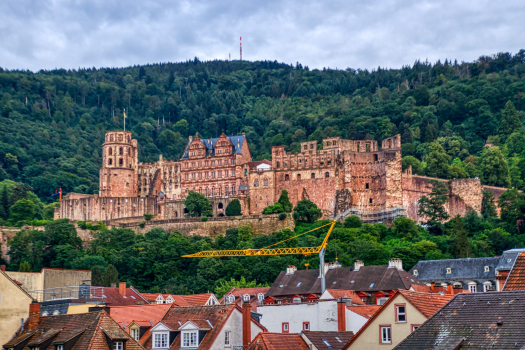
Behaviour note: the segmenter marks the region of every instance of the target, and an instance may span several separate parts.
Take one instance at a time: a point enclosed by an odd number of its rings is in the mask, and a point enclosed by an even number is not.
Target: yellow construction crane
[[[238,257],[253,256],[276,255],[303,255],[308,256],[312,254],[319,254],[320,260],[319,270],[321,281],[321,289],[323,294],[325,290],[325,273],[324,258],[328,240],[335,225],[336,221],[326,224],[314,229],[263,248],[257,249],[231,250],[224,250],[204,251],[197,253],[188,255],[184,255],[181,257]],[[311,232],[327,226],[330,226],[329,230],[321,245],[317,247],[278,248],[270,248],[292,239],[293,239]]]

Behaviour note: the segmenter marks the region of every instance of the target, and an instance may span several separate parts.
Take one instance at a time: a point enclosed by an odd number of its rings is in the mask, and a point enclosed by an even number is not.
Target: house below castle
[[[80,221],[101,221],[117,219],[140,219],[146,212],[155,215],[157,219],[180,219],[188,215],[183,201],[190,191],[200,192],[209,198],[212,205],[214,216],[223,216],[226,207],[231,200],[239,198],[243,215],[261,214],[264,208],[275,203],[283,190],[287,190],[292,204],[296,205],[300,200],[309,199],[321,209],[325,217],[339,219],[355,214],[365,222],[390,221],[400,216],[406,216],[417,221],[423,221],[418,215],[418,200],[430,191],[426,186],[430,178],[413,174],[411,167],[402,170],[402,152],[400,134],[383,140],[380,149],[377,140],[346,140],[339,137],[324,139],[320,145],[315,141],[302,142],[300,153],[285,152],[284,146],[272,147],[272,160],[252,161],[248,140],[245,135],[231,136],[222,135],[217,138],[203,139],[190,137],[180,161],[164,160],[161,155],[156,163],[138,163],[138,140],[133,140],[129,131],[108,131],[102,149],[103,162],[100,171],[100,194],[90,195],[70,193],[65,196],[54,216]],[[448,187],[450,200],[445,206],[450,215],[463,215],[469,210],[481,211],[483,191],[492,191],[496,199],[506,189],[482,186],[479,179],[442,180]]]

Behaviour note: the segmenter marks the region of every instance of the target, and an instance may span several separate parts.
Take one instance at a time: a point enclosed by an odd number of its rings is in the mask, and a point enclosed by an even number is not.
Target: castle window
[[[222,171],[218,171],[218,177],[222,177]]]
[[[307,145],[304,145],[303,149],[306,150],[308,149]]]
[[[332,144],[333,145],[335,146],[336,145],[336,141],[333,141]]]
[[[276,163],[276,168],[279,168],[280,167],[280,163],[278,160]]]
[[[284,167],[287,168],[288,167],[287,162],[284,162]]]
[[[112,153],[112,149],[110,146],[108,153],[109,151],[109,155],[112,155],[113,151]]]
[[[229,186],[225,186],[225,195],[227,196],[229,193]]]
[[[369,183],[366,183],[365,186],[366,189],[369,189]]]
[[[205,161],[205,165],[206,167],[209,166],[209,161]]]
[[[325,173],[325,178],[329,178],[330,177],[330,173],[328,172]]]
[[[111,165],[112,165],[112,159],[109,159],[108,164]]]
[[[202,173],[199,173],[199,180],[203,179],[202,178]]]
[[[371,204],[372,204],[373,201],[371,197],[369,200],[370,205]]]
[[[311,173],[311,179],[315,179],[315,173]]]
[[[208,196],[209,196],[209,189],[207,186],[205,189],[205,195]]]
[[[235,165],[235,159],[232,159],[232,160],[231,164],[234,165]]]
[[[257,178],[254,182],[254,187],[259,187],[259,181]]]
[[[357,152],[360,152],[360,146],[361,145],[357,144]]]
[[[119,165],[123,165],[123,159],[119,159]]]
[[[188,168],[189,167],[189,163],[185,163],[185,168]]]
[[[378,159],[378,155],[376,154],[374,154],[374,161],[376,161],[377,163]]]
[[[310,146],[310,149],[313,149],[314,147],[314,145],[312,143]]]
[[[223,209],[223,203],[219,203],[218,205],[218,209]]]
[[[370,143],[367,143],[366,146],[366,152],[370,152]]]
[[[392,146],[392,141],[390,140],[388,140],[388,148],[391,148]]]
[[[222,160],[219,160],[218,163],[219,166],[222,166]]]
[[[205,178],[208,179],[209,177],[209,172],[206,172],[205,174]]]
[[[123,141],[123,137],[120,133],[118,136],[118,141],[122,142]]]
[[[113,142],[114,140],[114,135],[111,135],[110,137],[110,141]]]
[[[263,186],[268,186],[268,180],[266,177],[263,181]]]
[[[225,165],[228,165],[228,160],[225,160]]]
[[[202,167],[202,162],[199,162],[198,165],[198,167]]]
[[[210,177],[215,178],[215,172],[211,172],[211,173],[212,176]]]
[[[231,170],[231,176],[234,176],[235,175],[235,171],[233,170]]]
[[[297,174],[297,180],[301,180],[301,175],[299,174]]]
[[[124,154],[123,149],[123,147],[120,147],[119,150],[119,154],[122,155]]]
[[[327,148],[330,144],[330,142],[326,142],[326,143]]]
[[[287,173],[285,176],[285,181],[289,181],[289,176]]]
[[[215,161],[212,161],[211,164],[213,166],[215,166]]]

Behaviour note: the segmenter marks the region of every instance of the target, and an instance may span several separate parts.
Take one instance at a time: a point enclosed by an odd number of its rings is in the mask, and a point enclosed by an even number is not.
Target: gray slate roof
[[[227,139],[232,143],[233,147],[233,154],[242,154],[241,150],[244,142],[246,138],[244,135],[239,135],[237,136],[227,136]],[[211,138],[209,139],[200,139],[206,147],[206,156],[215,156],[215,145],[219,138]],[[188,149],[192,142],[189,142],[183,154],[182,159],[189,159],[189,153]]]
[[[358,271],[354,271],[353,268],[337,268],[328,270],[326,274],[326,288],[330,289],[353,290],[357,292],[376,292],[380,291],[387,292],[398,289],[408,289],[413,285],[420,285],[424,286],[425,284],[405,271],[394,268],[389,268],[388,265],[379,265],[377,266],[363,266]],[[317,269],[310,270],[299,270],[292,274],[286,274],[286,272],[281,272],[271,287],[266,296],[278,297],[285,296],[317,294],[321,294],[321,280]]]
[[[411,334],[394,348],[398,350],[455,349],[461,350],[472,349],[525,349],[525,295],[525,291],[505,291],[503,292],[475,293],[459,293],[439,311],[430,318],[417,330]]]
[[[521,248],[517,248],[515,249],[511,249],[503,252],[503,253],[497,267],[496,268],[497,271],[502,270],[510,270],[512,269],[517,258],[517,257],[520,253],[525,251],[525,249]]]
[[[431,282],[458,280],[491,280],[495,279],[496,268],[500,261],[500,257],[487,257],[483,258],[448,259],[442,260],[428,260],[420,261],[409,271],[413,276],[414,270],[418,271],[417,278],[422,281]],[[489,266],[489,272],[485,272],[485,266]],[[451,273],[447,275],[447,268],[451,268]]]

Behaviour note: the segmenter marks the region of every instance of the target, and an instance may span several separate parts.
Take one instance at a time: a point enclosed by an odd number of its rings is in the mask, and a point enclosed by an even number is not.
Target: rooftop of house
[[[249,301],[248,301],[251,305],[252,312],[257,312],[257,305],[264,302],[264,298],[270,287],[264,287],[242,288],[238,288],[232,287],[221,299],[220,303],[224,304],[233,303],[229,299],[229,297],[234,296],[233,302],[240,306],[241,306],[244,301],[244,296],[249,294]],[[263,299],[261,302],[258,298],[261,293],[263,297]]]
[[[341,332],[329,331],[303,331],[302,336],[307,338],[318,350],[326,350],[333,349],[338,350],[342,349],[347,342],[354,336],[354,333],[350,331]]]
[[[359,315],[368,319],[372,317],[381,307],[381,305],[358,305],[354,306],[347,306],[347,309]]]
[[[255,161],[251,161],[247,163],[250,168],[254,168],[263,164],[268,165],[271,167],[272,165],[271,161],[264,159],[265,160]]]
[[[390,291],[398,289],[408,289],[413,285],[418,285],[425,286],[425,284],[405,271],[388,265],[378,265],[374,266],[361,266],[357,271],[353,268],[344,267],[331,269],[328,270],[325,277],[327,288],[333,289],[352,290],[358,292],[363,292]],[[319,277],[319,271],[315,269],[309,270],[298,270],[292,273],[281,272],[273,284],[267,295],[272,297],[297,295],[321,294],[321,280]]]
[[[250,350],[288,350],[292,349],[297,350],[310,350],[305,342],[298,333],[291,333],[287,334],[283,333],[275,333],[261,332],[254,338],[250,344],[247,349]]]
[[[504,286],[503,290],[507,291],[516,290],[525,290],[525,252],[522,252],[517,258],[513,268],[510,273]]]
[[[319,298],[322,299],[338,299],[345,298],[350,299],[351,303],[355,305],[363,305],[365,304],[361,299],[355,292],[355,291],[350,290],[332,289],[326,289],[325,293]]]
[[[244,135],[239,135],[235,136],[225,136],[231,143],[233,147],[233,151],[232,154],[242,154],[242,147],[244,142],[246,138]],[[214,138],[204,139],[198,138],[206,147],[206,152],[205,156],[215,156],[215,143],[221,138]],[[189,147],[194,140],[191,140],[188,144],[183,154],[182,159],[189,159]]]
[[[149,302],[141,296],[141,294],[136,289],[132,287],[125,288],[125,293],[118,287],[105,287],[104,290],[106,305],[111,307],[115,306],[138,305],[148,304]]]
[[[496,271],[510,271],[513,267],[516,260],[521,253],[525,252],[525,249],[521,248],[514,248],[516,249],[511,249],[503,252],[497,267],[496,266]]]
[[[382,305],[376,311],[365,324],[350,341],[346,344],[345,349],[348,349],[353,342],[362,335],[371,324],[381,315],[383,311],[387,309],[390,304],[399,300],[398,297],[402,297],[419,311],[424,317],[428,318],[433,315],[449,301],[454,298],[454,295],[443,295],[439,293],[424,293],[411,291],[407,290],[399,289]]]
[[[213,293],[196,294],[190,295],[174,295],[170,294],[150,293],[142,293],[141,295],[147,300],[151,303],[156,303],[160,295],[167,304],[170,296],[176,306],[183,306],[206,305],[210,301],[210,297],[213,301],[214,295]]]
[[[462,280],[495,279],[496,273],[496,268],[500,262],[501,257],[484,257],[482,258],[448,259],[440,260],[424,260],[420,261],[410,270],[410,274],[414,276],[414,271],[417,270],[417,278],[423,281],[431,281],[435,282],[439,281]],[[488,271],[484,268],[488,266]]]
[[[177,330],[189,321],[195,325],[206,330],[206,333],[200,342],[199,349],[208,349],[213,343],[231,314],[238,306],[230,304],[228,305],[196,306],[184,307],[171,307],[160,322],[165,326],[173,330]],[[173,341],[169,349],[180,349],[180,333]],[[152,348],[152,340],[150,336],[145,342],[145,346],[148,350]]]
[[[149,326],[157,324],[164,316],[170,308],[170,304],[148,304],[144,305],[134,305],[111,307],[110,310],[110,315],[118,324],[124,328],[128,328],[133,321],[140,325],[144,325]]]
[[[104,311],[98,311],[83,314],[63,315],[40,317],[35,329],[21,332],[7,343],[3,345],[6,348],[26,349],[33,348],[41,348],[52,344],[57,345],[62,345],[68,341],[68,348],[77,350],[98,349],[113,349],[113,341],[126,341],[126,350],[140,350],[144,348],[133,340],[129,334],[122,330],[114,320]]]
[[[430,318],[417,330],[400,343],[395,349],[482,349],[525,349],[525,329],[523,325],[525,321],[525,291],[503,291],[498,292],[463,294],[458,294],[439,311]]]

